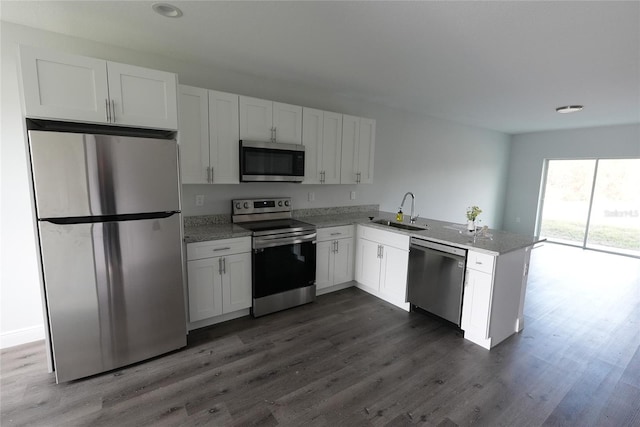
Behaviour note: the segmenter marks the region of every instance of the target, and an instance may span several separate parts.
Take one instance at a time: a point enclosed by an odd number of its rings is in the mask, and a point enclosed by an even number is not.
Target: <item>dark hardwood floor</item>
[[[525,313],[525,329],[489,351],[464,340],[460,332],[434,319],[418,313],[407,313],[354,288],[322,296],[315,303],[258,319],[244,318],[190,333],[188,348],[116,371],[58,386],[47,371],[42,341],[1,351],[1,426],[21,425],[40,426],[246,425],[329,426],[407,425],[458,426],[640,426],[640,260],[551,245],[533,251]]]

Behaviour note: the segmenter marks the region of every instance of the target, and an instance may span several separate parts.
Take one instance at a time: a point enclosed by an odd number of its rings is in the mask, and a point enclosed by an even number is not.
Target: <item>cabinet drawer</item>
[[[358,225],[357,238],[363,238],[374,241],[381,244],[390,246],[405,250],[409,250],[409,244],[410,238],[408,235],[397,233],[393,231],[387,231],[371,227],[360,225]]]
[[[192,243],[187,244],[187,261],[228,255],[238,253],[247,252],[251,251],[251,237],[242,237],[240,238],[226,239],[220,240]]]
[[[354,225],[349,225],[347,226],[339,226],[335,227],[321,228],[317,230],[317,241],[324,241],[340,239],[345,238],[352,237],[354,233]]]
[[[490,255],[473,251],[469,251],[467,255],[467,268],[491,274],[493,273],[495,256]]]

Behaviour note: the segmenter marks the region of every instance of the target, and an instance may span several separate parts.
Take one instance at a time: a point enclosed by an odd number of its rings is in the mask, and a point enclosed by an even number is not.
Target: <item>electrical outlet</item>
[[[312,202],[313,201],[315,200],[315,196],[314,192],[309,192],[308,195],[308,201]]]
[[[203,195],[196,195],[195,198],[195,205],[198,206],[204,206],[205,196]]]
[[[351,191],[350,194],[350,200],[355,200],[356,198],[356,193],[355,191]]]
[[[518,223],[522,222],[521,221],[521,219],[519,216],[515,218],[515,222]]]

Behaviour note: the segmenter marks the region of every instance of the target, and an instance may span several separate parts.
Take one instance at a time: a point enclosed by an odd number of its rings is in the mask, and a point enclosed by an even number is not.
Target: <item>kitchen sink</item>
[[[378,220],[373,221],[373,223],[387,226],[399,229],[415,231],[422,231],[427,229],[427,227],[425,226],[410,225],[408,224],[393,222],[389,220],[380,219]]]

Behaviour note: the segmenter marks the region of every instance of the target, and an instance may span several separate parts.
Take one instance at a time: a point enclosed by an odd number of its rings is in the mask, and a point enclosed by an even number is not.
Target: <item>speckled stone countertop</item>
[[[487,230],[487,235],[479,235],[466,231],[466,225],[418,217],[415,225],[427,228],[423,230],[415,231],[397,229],[384,225],[374,223],[375,220],[384,219],[395,222],[395,213],[381,211],[377,210],[377,204],[357,207],[311,209],[298,211],[294,211],[294,217],[314,225],[319,228],[356,224],[368,225],[377,228],[462,248],[494,255],[498,255],[528,247],[545,240],[534,236],[512,233],[504,231],[491,229]],[[250,236],[251,232],[238,225],[230,224],[230,215],[212,215],[200,217],[185,217],[185,235],[184,242],[189,243],[238,237]]]
[[[184,243],[191,243],[231,238],[251,236],[251,232],[248,230],[230,222],[230,215],[221,214],[221,215],[196,216],[188,217],[184,217]]]
[[[184,243],[190,243],[239,237],[251,236],[251,232],[239,225],[231,224],[231,214],[214,214],[216,215],[192,216],[184,217]],[[293,217],[315,225],[319,228],[341,225],[347,225],[369,220],[368,216],[374,216],[378,214],[378,205],[361,205],[354,206],[293,210]]]
[[[466,230],[466,224],[458,224],[419,217],[414,225],[428,227],[424,230],[416,231],[402,230],[383,225],[376,224],[369,220],[359,223],[386,230],[392,230],[398,233],[435,242],[494,255],[498,255],[525,248],[544,241],[537,236],[523,235],[500,230],[488,229],[486,236],[476,236]],[[394,213],[380,211],[374,220],[385,219],[396,222]],[[405,216],[405,223],[408,223],[408,216]]]

